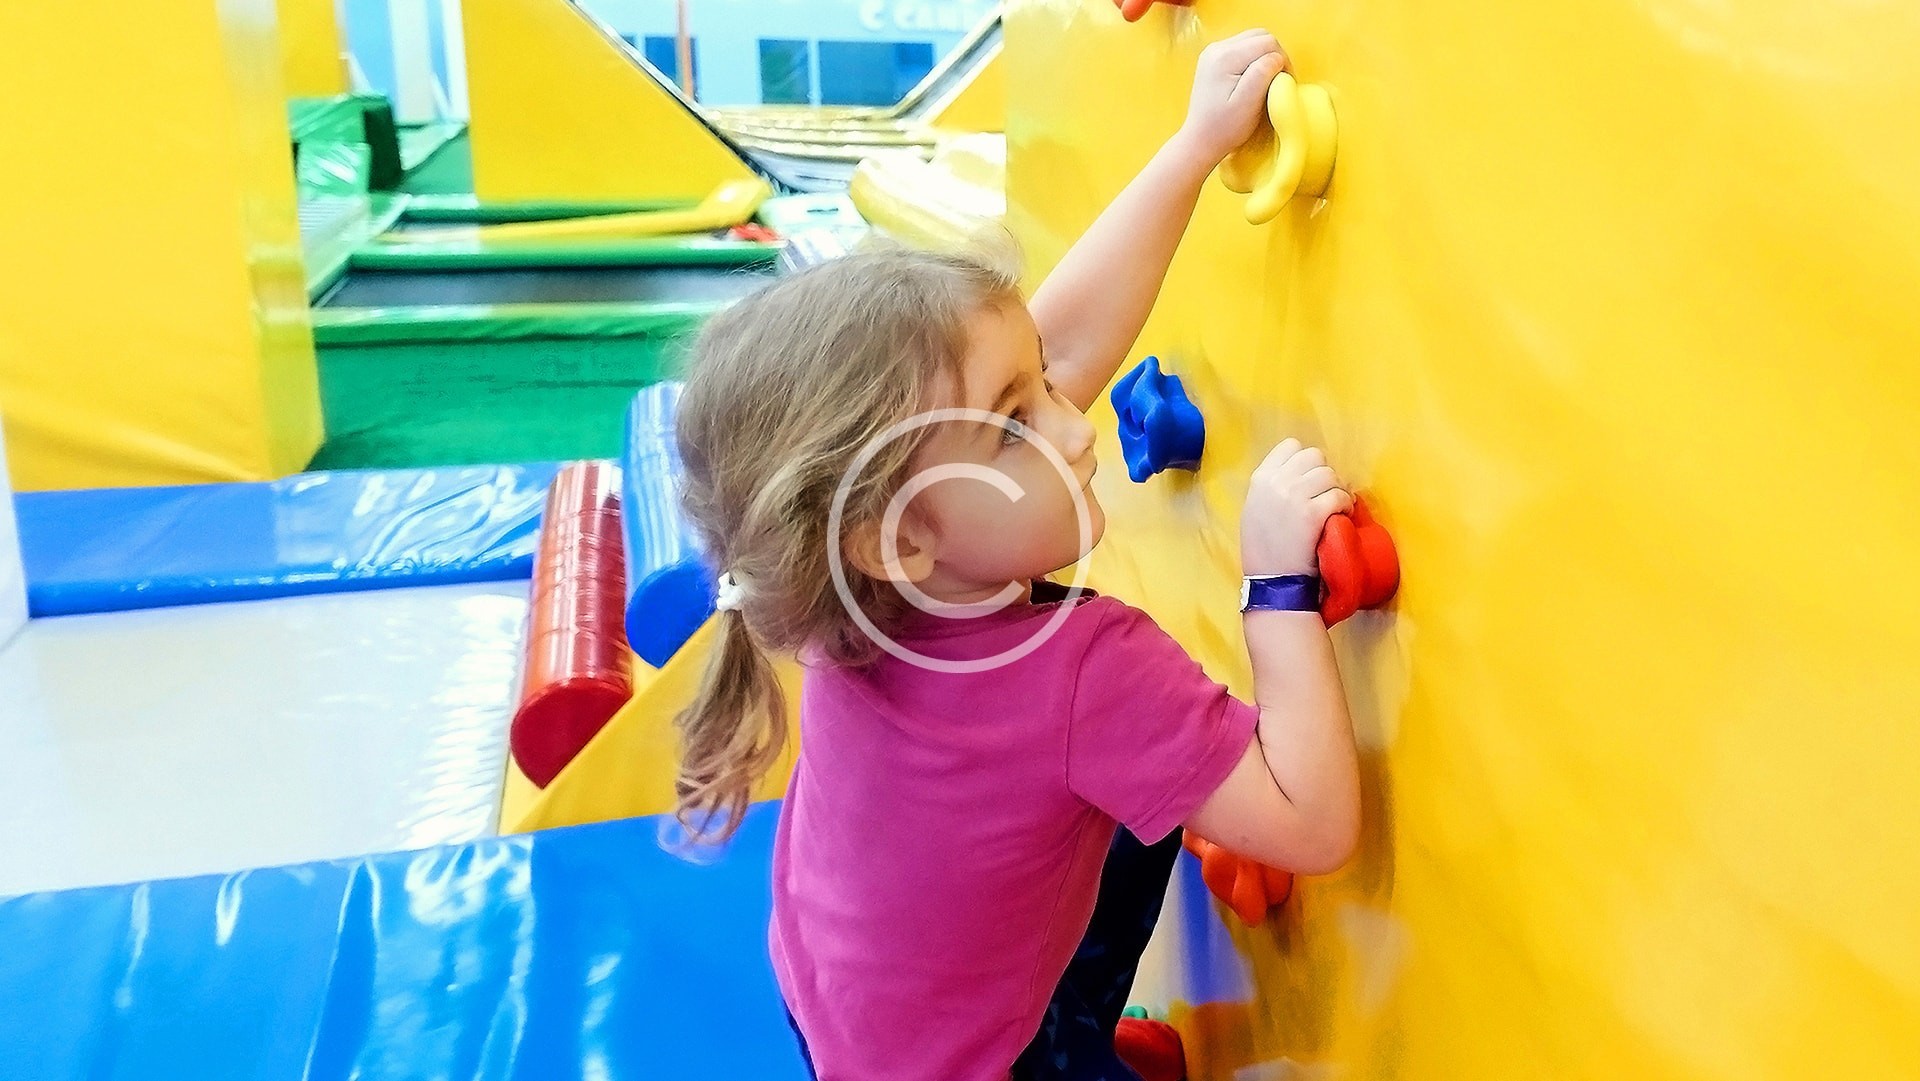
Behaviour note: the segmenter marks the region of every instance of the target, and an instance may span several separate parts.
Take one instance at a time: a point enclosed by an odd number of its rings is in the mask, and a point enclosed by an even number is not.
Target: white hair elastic
[[[738,610],[743,606],[746,594],[746,588],[731,571],[719,576],[717,589],[716,608],[720,611]]]

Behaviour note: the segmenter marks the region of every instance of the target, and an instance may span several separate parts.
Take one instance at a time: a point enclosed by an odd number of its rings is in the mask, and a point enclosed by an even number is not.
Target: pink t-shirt
[[[866,669],[814,666],[806,675],[801,704],[801,752],[782,812],[773,860],[772,958],[779,983],[824,1081],[1000,1081],[1037,1030],[1059,978],[1086,929],[1116,821],[1150,843],[1176,828],[1221,784],[1252,741],[1258,711],[1232,697],[1144,613],[1108,597],[1079,600],[1053,638],[1020,660],[980,674],[937,673],[886,655]],[[952,660],[985,658],[1027,639],[1057,607],[1058,603],[1015,604],[989,616],[960,621],[917,615],[896,638],[923,655]]]

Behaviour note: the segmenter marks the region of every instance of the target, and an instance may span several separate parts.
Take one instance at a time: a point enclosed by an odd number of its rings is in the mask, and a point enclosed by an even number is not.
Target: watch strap
[[[1243,580],[1241,611],[1257,610],[1318,612],[1322,597],[1322,581],[1317,575],[1282,575],[1278,576],[1246,576]]]

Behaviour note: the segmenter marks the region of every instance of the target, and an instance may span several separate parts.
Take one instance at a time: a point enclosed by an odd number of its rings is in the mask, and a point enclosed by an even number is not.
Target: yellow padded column
[[[139,5],[82,0],[71,4],[0,4],[0,139],[9,160],[0,174],[0,233],[8,257],[0,299],[0,402],[15,486],[22,489],[256,479],[303,468],[321,439],[318,390],[305,295],[272,0],[229,0],[217,5]]]
[[[290,97],[329,97],[347,92],[349,85],[338,18],[338,0],[277,0],[280,48],[285,93]]]
[[[618,200],[701,199],[726,180],[751,178],[755,175],[665,87],[625,52],[622,42],[569,0],[468,0],[463,12],[471,110],[470,133],[477,195],[495,201],[551,199]]]

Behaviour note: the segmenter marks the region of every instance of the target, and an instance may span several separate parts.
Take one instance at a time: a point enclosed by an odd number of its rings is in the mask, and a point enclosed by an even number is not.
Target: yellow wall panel
[[[0,300],[0,394],[15,484],[21,489],[258,479],[302,468],[320,441],[319,404],[300,257],[272,0],[232,0],[199,10],[99,3],[6,5],[0,12],[0,96],[16,104],[0,117],[0,138],[11,163],[0,177],[0,230],[9,258]]]
[[[1002,58],[1004,50],[1002,46],[994,49],[964,86],[949,100],[935,109],[928,119],[928,126],[945,131],[966,132],[1004,132],[1007,111],[1005,67]]]
[[[291,97],[328,97],[345,93],[350,89],[345,63],[337,8],[339,0],[277,0],[280,49],[285,92]]]
[[[1920,852],[1910,828],[1920,817],[1919,577],[1912,560],[1920,528],[1920,319],[1920,187],[1910,103],[1920,99],[1920,18],[1906,5],[1491,0],[1474,6],[1395,0],[1210,0],[1125,25],[1106,0],[1024,0],[1008,12],[1010,218],[1039,276],[1180,121],[1199,47],[1253,25],[1277,31],[1303,79],[1333,88],[1340,150],[1328,199],[1251,228],[1233,195],[1212,183],[1137,354],[1160,353],[1208,416],[1202,471],[1132,486],[1118,470],[1096,480],[1111,522],[1091,583],[1147,608],[1238,691],[1250,691],[1234,602],[1238,508],[1256,456],[1288,433],[1322,443],[1398,538],[1406,581],[1396,606],[1335,631],[1366,757],[1368,840],[1352,868],[1312,882],[1267,927],[1235,937],[1252,993],[1183,1010],[1200,1081],[1265,1061],[1276,1077],[1593,1079],[1912,1076],[1920,1066]]]
[[[569,0],[469,0],[464,9],[475,185],[481,198],[501,201],[545,199],[701,199],[726,180],[753,178],[750,169],[627,54],[618,41]]]

